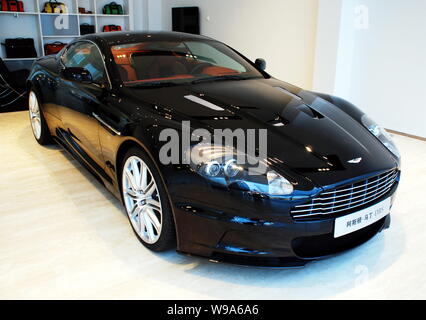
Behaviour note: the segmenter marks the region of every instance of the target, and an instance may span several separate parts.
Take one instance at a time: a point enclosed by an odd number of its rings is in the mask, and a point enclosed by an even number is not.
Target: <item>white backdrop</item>
[[[267,71],[276,77],[305,88],[311,88],[312,84],[316,32],[317,0],[268,0],[264,1],[256,0],[162,0],[162,30],[171,30],[171,8],[179,6],[196,6],[200,7],[201,33],[226,43],[252,60],[261,57],[267,60]],[[150,19],[155,19],[155,14]]]
[[[419,136],[426,137],[426,0],[320,0],[318,26],[318,37],[324,37],[326,33],[328,38],[333,40],[331,46],[324,42],[317,41],[316,62],[314,77],[314,89],[321,91],[330,91],[349,100],[357,105],[383,126],[387,128]],[[334,31],[330,28],[330,24],[338,27]],[[335,11],[341,1],[341,10]]]

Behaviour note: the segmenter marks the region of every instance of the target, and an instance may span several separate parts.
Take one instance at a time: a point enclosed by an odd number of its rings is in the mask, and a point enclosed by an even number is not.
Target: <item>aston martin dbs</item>
[[[72,154],[113,194],[122,202],[134,232],[143,245],[155,252],[175,248],[181,253],[205,257],[215,261],[277,267],[302,266],[310,261],[350,249],[367,241],[390,224],[390,212],[400,177],[400,155],[387,132],[351,103],[334,96],[308,91],[274,78],[265,71],[266,62],[261,58],[253,62],[227,45],[207,37],[173,32],[116,32],[87,35],[73,41],[56,55],[42,57],[35,61],[28,79],[30,120],[35,139],[42,145],[56,142]],[[195,132],[216,135],[218,130],[249,135],[250,130],[266,133],[264,142],[256,144],[254,148],[236,148],[198,142]],[[248,154],[251,149],[265,169],[251,175],[254,163],[237,162],[236,156]],[[197,156],[184,159],[188,152]]]

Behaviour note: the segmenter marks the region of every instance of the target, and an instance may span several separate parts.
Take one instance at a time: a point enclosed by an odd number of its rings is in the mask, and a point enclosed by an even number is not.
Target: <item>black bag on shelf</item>
[[[4,44],[6,48],[6,52],[7,58],[33,58],[37,57],[37,55],[34,43],[34,39],[30,38],[16,38],[12,39],[6,39]]]
[[[95,33],[95,26],[87,23],[84,23],[80,25],[80,34],[83,35]]]

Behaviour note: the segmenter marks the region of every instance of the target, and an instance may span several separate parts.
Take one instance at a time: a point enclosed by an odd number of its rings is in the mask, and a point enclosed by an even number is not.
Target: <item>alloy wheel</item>
[[[153,244],[157,242],[161,235],[163,219],[160,196],[155,179],[145,162],[140,158],[136,156],[132,156],[127,159],[123,168],[122,179],[122,189],[124,201],[127,213],[134,229],[143,241],[149,244]]]
[[[36,95],[32,90],[29,95],[29,109],[31,124],[34,135],[36,139],[40,139],[42,130],[40,110],[38,100]]]

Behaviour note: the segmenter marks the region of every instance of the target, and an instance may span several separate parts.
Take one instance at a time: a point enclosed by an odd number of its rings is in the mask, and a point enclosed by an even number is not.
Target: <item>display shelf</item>
[[[96,32],[102,32],[103,26],[111,24],[120,25],[124,31],[131,31],[134,29],[133,22],[133,0],[116,0],[115,2],[123,6],[124,15],[111,15],[103,14],[103,7],[113,0],[63,0],[59,1],[66,4],[69,12],[64,14],[58,13],[43,13],[44,3],[49,0],[23,0],[26,12],[20,12],[0,11],[0,42],[4,43],[5,38],[33,38],[35,43],[37,53],[39,58],[44,55],[44,45],[53,41],[63,39],[62,42],[68,42],[80,36],[80,25],[83,23],[89,23],[95,26]],[[24,61],[31,61],[37,58],[7,58],[4,46],[0,50],[0,56],[5,62]],[[88,11],[92,11],[92,13],[79,13],[78,8],[83,7]],[[69,28],[63,27],[68,17]],[[58,22],[57,17],[62,20]]]
[[[42,37],[46,38],[75,38],[81,36],[79,35],[47,35]]]
[[[37,57],[33,58],[3,58],[3,61],[29,61],[37,59]]]
[[[21,12],[5,11],[0,11],[0,14],[4,14],[17,15],[38,15],[38,13],[36,12]]]
[[[129,15],[124,15],[126,14],[121,15],[105,14],[98,14],[95,16],[102,17],[129,17]]]
[[[40,15],[53,16],[75,16],[79,14],[73,13],[47,13],[41,12]]]

